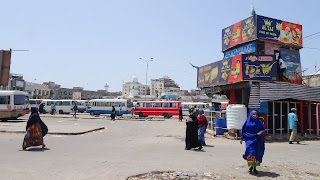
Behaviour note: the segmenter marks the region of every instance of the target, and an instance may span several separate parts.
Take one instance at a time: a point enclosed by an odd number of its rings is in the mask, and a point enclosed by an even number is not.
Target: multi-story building
[[[81,99],[84,100],[97,99],[101,99],[106,96],[107,96],[107,92],[104,90],[93,91],[85,90],[84,91],[82,87],[73,87],[72,89],[66,88],[61,88],[55,89],[54,95],[55,93],[55,99],[73,99],[74,92],[75,93],[80,93]]]
[[[122,96],[125,98],[133,98],[138,96],[142,96],[147,94],[147,86],[138,82],[138,78],[135,76],[134,75],[131,79],[131,81],[127,82],[122,85]]]
[[[40,84],[34,83],[34,91],[33,98],[36,99],[50,99],[51,95],[50,91],[51,93],[51,91],[48,85],[44,84]]]
[[[162,97],[161,96],[164,92],[164,80],[162,79],[151,79],[150,94],[150,95],[154,96],[158,98],[158,97]]]
[[[167,76],[165,76],[159,79],[153,79],[151,80],[151,84],[150,91],[151,95],[153,95],[157,97],[168,96],[172,97],[176,97],[178,98],[181,94],[180,87],[171,79]]]
[[[319,86],[320,88],[320,71],[319,71],[315,73],[307,76],[304,76],[303,79],[304,83],[309,86]]]

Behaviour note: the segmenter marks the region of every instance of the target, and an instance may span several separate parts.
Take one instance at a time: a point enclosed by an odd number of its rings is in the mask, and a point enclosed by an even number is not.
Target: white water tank
[[[226,109],[227,127],[227,129],[233,129],[231,128],[238,129],[242,129],[242,125],[243,125],[247,118],[247,109],[245,105],[239,104],[230,104],[232,105],[228,105]]]

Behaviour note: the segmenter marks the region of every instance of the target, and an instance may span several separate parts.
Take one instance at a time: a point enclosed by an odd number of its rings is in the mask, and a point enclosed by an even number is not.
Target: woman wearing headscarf
[[[42,145],[42,148],[46,148],[44,147],[46,146],[43,141],[43,137],[47,134],[48,130],[47,127],[40,118],[39,114],[38,113],[38,108],[34,107],[31,107],[31,114],[27,122],[26,128],[26,132],[22,146],[22,150],[26,150],[26,148],[33,146],[38,146]]]
[[[206,118],[204,114],[204,110],[202,109],[199,110],[198,123],[198,140],[202,145],[206,145],[205,140],[204,134],[208,125],[207,119]]]
[[[198,122],[197,118],[198,114],[198,111],[196,110],[191,114],[187,120],[186,125],[187,126],[186,131],[186,135],[185,144],[186,142],[185,150],[190,150],[191,148],[195,148],[199,147],[199,150],[203,148],[202,147],[201,143],[199,143],[198,138],[198,132],[197,134],[198,128]]]
[[[112,106],[111,119],[112,120],[114,121],[115,120],[116,112],[115,108],[116,107]]]
[[[263,134],[265,132],[265,128],[262,122],[259,120],[258,115],[256,111],[252,111],[243,125],[242,129],[242,133],[240,143],[241,145],[244,140],[246,144],[246,149],[245,153],[242,157],[248,162],[248,166],[250,167],[249,171],[250,175],[252,173],[256,174],[258,173],[256,169],[257,166],[260,166],[260,163],[262,163],[262,159],[264,154],[265,146],[265,142]]]
[[[182,121],[183,117],[183,113],[181,105],[179,108],[179,121]]]

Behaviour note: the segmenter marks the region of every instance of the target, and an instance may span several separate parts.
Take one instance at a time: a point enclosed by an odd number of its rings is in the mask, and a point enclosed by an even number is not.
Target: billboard
[[[297,24],[258,15],[254,15],[244,20],[238,22],[222,30],[222,51],[224,52],[229,49],[235,46],[257,39],[267,40],[283,44],[285,44],[297,47],[302,48],[302,25]]]
[[[252,42],[250,43],[237,48],[229,50],[229,51],[224,52],[224,58],[227,58],[232,57],[236,55],[243,54],[248,54],[256,52],[256,43],[254,42]]]
[[[256,26],[255,16],[251,16],[251,17],[232,25],[222,30],[222,51],[224,51],[239,44],[241,44],[256,39],[257,35]]]
[[[260,39],[268,40],[286,44],[296,46],[302,47],[302,25],[292,23],[285,21],[275,19],[257,15],[257,37]]]
[[[9,81],[10,73],[11,56],[11,50],[7,51],[1,50],[0,53],[0,85],[4,85],[7,86]]]
[[[280,55],[284,62],[287,67],[283,75],[287,78],[290,79],[295,79],[295,72],[298,72],[301,77],[301,64],[299,51],[295,50],[286,49],[284,48],[280,48]]]
[[[81,92],[73,92],[73,98],[71,99],[76,100],[81,100]]]
[[[227,84],[241,81],[246,80],[263,80],[270,81],[277,80],[277,64],[274,55],[237,55],[231,58],[228,58],[203,66],[198,69],[198,79],[197,83],[199,88]]]

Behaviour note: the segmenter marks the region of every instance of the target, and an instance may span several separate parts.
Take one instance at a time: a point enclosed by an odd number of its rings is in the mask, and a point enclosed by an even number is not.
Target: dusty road
[[[320,141],[303,141],[301,145],[291,145],[281,142],[266,143],[266,150],[262,166],[257,168],[261,173],[257,176],[248,175],[246,161],[241,158],[246,145],[240,145],[238,141],[221,138],[215,138],[207,134],[206,141],[209,146],[200,151],[194,150],[184,151],[185,122],[178,122],[177,118],[163,121],[140,121],[122,120],[112,122],[103,118],[99,120],[95,119],[92,123],[99,121],[99,125],[104,125],[105,129],[81,135],[47,135],[45,139],[48,149],[44,150],[33,148],[28,151],[19,151],[23,138],[23,134],[0,133],[0,175],[0,179],[91,179],[99,179],[122,180],[132,175],[154,171],[189,171],[198,173],[199,177],[204,174],[210,179],[320,179]],[[45,117],[43,121],[51,121]],[[74,128],[70,125],[70,129]]]

